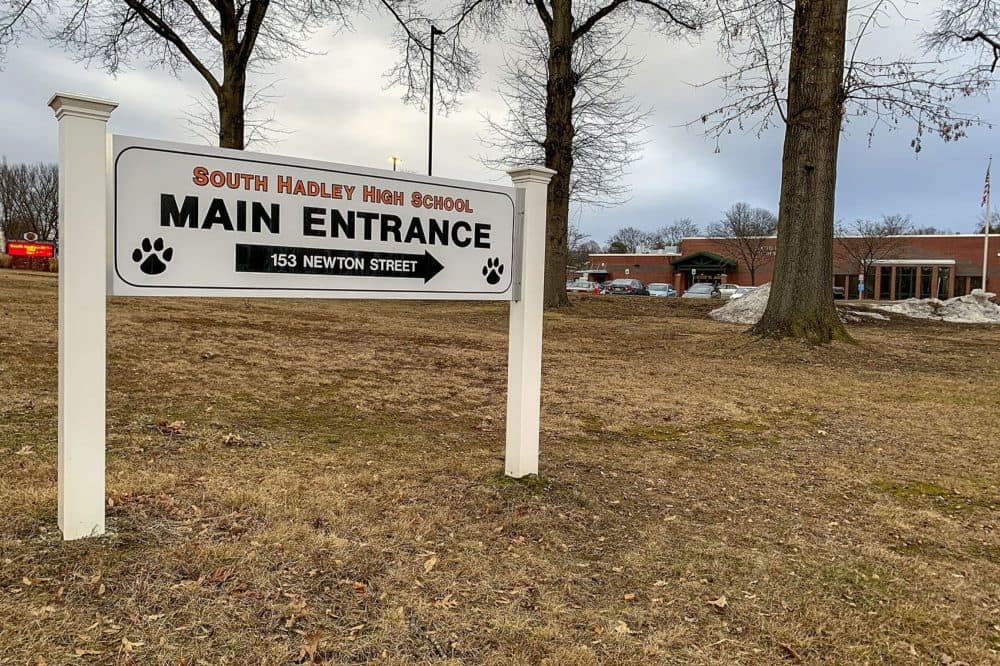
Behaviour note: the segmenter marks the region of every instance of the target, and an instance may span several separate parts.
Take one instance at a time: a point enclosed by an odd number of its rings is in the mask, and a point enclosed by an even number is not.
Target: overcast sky
[[[631,40],[632,54],[643,58],[628,86],[638,100],[653,109],[645,148],[627,180],[633,191],[629,203],[610,209],[583,209],[579,219],[584,231],[603,244],[617,228],[629,225],[650,230],[681,217],[691,217],[702,227],[718,218],[721,210],[740,200],[777,211],[782,134],[778,128],[760,137],[736,134],[725,137],[716,153],[715,141],[684,125],[720,101],[719,90],[689,85],[708,80],[726,69],[712,42],[691,45],[637,32]],[[352,32],[318,34],[308,46],[325,54],[282,63],[256,81],[275,82],[277,123],[288,132],[266,151],[344,163],[389,168],[389,155],[401,156],[403,169],[422,172],[426,169],[426,115],[400,102],[401,90],[385,89],[383,75],[395,58],[387,39],[388,22],[358,20]],[[55,161],[57,126],[46,102],[54,91],[69,91],[111,99],[120,103],[109,124],[114,133],[200,143],[184,121],[185,112],[206,89],[200,78],[187,72],[179,79],[161,70],[138,66],[114,78],[95,67],[89,70],[49,43],[28,40],[11,49],[0,73],[0,153],[10,161]],[[915,224],[969,233],[976,225],[986,165],[994,136],[988,128],[972,128],[967,139],[949,144],[928,136],[919,155],[911,150],[912,127],[878,135],[869,147],[866,127],[849,125],[841,143],[837,204],[838,220],[900,212],[912,215]],[[435,175],[474,180],[502,181],[506,177],[481,166],[476,158],[483,150],[478,137],[487,131],[481,114],[503,115],[495,75],[500,61],[498,45],[483,46],[483,78],[478,89],[465,97],[461,109],[435,121]],[[911,37],[892,31],[879,43],[887,49],[906,48]],[[994,112],[987,101],[964,107],[992,120]]]

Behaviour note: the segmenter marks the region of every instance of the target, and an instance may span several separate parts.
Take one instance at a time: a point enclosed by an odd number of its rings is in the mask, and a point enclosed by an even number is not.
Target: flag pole
[[[990,208],[990,196],[991,192],[990,175],[992,160],[992,156],[990,156],[987,172],[985,192],[985,206],[984,235],[984,250],[983,257],[981,286],[984,292],[988,291],[987,286],[988,256],[989,246],[989,239],[991,227]]]

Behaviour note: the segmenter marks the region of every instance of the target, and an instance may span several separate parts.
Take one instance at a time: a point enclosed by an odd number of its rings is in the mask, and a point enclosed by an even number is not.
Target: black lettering
[[[246,231],[246,202],[242,200],[238,200],[236,203],[237,207],[237,215],[236,230],[242,232]]]
[[[460,229],[464,229],[470,235],[472,231],[472,227],[466,221],[457,221],[452,227],[452,240],[455,245],[459,247],[467,247],[472,242],[471,238],[467,235],[463,238],[458,237]]]
[[[422,245],[427,243],[422,224],[419,217],[412,218],[412,219],[404,239],[404,242],[408,243],[412,242],[417,238]]]
[[[303,208],[303,234],[307,236],[324,236],[325,232],[322,227],[325,221],[325,210],[322,208],[307,206]],[[318,224],[320,228],[316,228]]]
[[[271,233],[279,234],[280,216],[280,206],[276,203],[270,204],[270,214],[268,214],[263,205],[258,202],[252,202],[252,231],[256,233],[261,232],[261,222],[265,225]]]
[[[213,198],[202,225],[201,229],[209,229],[217,224],[221,225],[228,231],[234,230],[228,211],[223,200],[219,198]]]
[[[371,240],[372,236],[372,221],[379,217],[379,213],[369,212],[363,212],[359,211],[356,216],[364,221],[364,240]]]
[[[388,241],[388,237],[391,233],[395,238],[395,242],[401,242],[400,230],[402,222],[400,218],[394,215],[384,213],[381,217],[381,238],[382,242]]]
[[[428,221],[430,227],[429,232],[429,240],[430,244],[438,243],[442,245],[448,245],[448,221],[446,220],[439,222],[432,217]],[[415,221],[419,223],[419,218],[414,218]]]
[[[160,197],[161,207],[161,226],[170,227],[172,222],[174,227],[181,227],[198,228],[197,220],[198,212],[198,198],[194,196],[186,196],[179,210],[175,198],[172,194],[161,193]]]
[[[488,249],[490,246],[490,225],[479,223],[474,224],[475,232],[475,239],[474,246],[477,248],[481,248]]]
[[[353,239],[355,236],[355,215],[354,211],[348,211],[348,216],[346,221],[338,209],[331,210],[332,215],[331,226],[331,237],[340,237],[340,231],[343,230],[346,238]]]

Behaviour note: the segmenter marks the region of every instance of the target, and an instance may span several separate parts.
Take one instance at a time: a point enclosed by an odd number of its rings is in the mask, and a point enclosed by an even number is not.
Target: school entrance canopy
[[[724,273],[732,269],[737,267],[737,261],[733,259],[708,251],[702,251],[677,258],[671,262],[676,272],[689,272],[694,269],[699,273]]]

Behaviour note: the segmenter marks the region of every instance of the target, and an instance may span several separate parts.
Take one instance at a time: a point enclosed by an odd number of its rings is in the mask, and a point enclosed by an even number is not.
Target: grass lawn
[[[517,482],[502,477],[507,309],[505,304],[117,298],[108,301],[108,536],[63,544],[56,526],[56,280],[51,276],[0,272],[0,664],[286,664],[290,663],[663,664],[997,664],[1000,652],[1000,328],[897,321],[852,326],[858,344],[812,348],[796,343],[761,343],[704,316],[709,306],[672,299],[582,296],[569,309],[546,314],[540,480]]]

